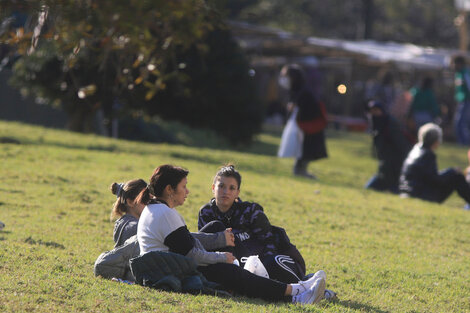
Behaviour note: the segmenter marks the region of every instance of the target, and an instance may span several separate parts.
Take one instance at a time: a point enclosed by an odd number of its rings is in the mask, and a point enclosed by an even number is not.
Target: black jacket
[[[294,244],[292,244],[283,228],[271,225],[261,206],[257,203],[245,202],[238,198],[237,200],[228,211],[224,213],[219,210],[214,199],[202,207],[199,212],[198,227],[199,230],[207,224],[213,221],[219,221],[223,223],[226,228],[231,228],[235,236],[235,248],[234,255],[239,259],[253,255],[259,255],[262,261],[267,256],[279,254],[284,254],[289,256],[296,261],[300,275],[303,277],[306,271],[304,259]]]
[[[426,148],[419,144],[416,144],[408,155],[403,165],[400,178],[400,191],[414,197],[416,197],[431,201],[438,201],[437,196],[444,183],[439,175],[438,170],[436,156],[434,152],[430,149]]]
[[[227,296],[229,294],[223,291],[221,285],[208,281],[197,269],[196,263],[191,259],[176,253],[157,251],[152,251],[132,259],[129,261],[132,272],[136,279],[136,283],[143,286],[169,291],[183,292],[197,294],[201,292],[205,294],[215,294]]]
[[[256,203],[240,201],[242,199],[237,199],[229,210],[224,213],[219,210],[213,198],[212,200],[201,208],[199,212],[198,225],[199,230],[211,221],[218,220],[224,224],[226,228],[231,228],[235,238],[236,245],[239,249],[235,252],[237,258],[253,255],[258,255],[262,258],[268,255],[273,255],[277,252],[274,242],[274,236],[272,232],[272,227],[267,217],[264,213],[262,207]]]

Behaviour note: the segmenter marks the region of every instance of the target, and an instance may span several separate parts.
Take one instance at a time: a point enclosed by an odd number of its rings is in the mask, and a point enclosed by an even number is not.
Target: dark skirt
[[[314,134],[307,135],[306,133],[304,136],[303,146],[302,159],[305,160],[316,160],[328,157],[327,152],[325,140],[325,135],[323,130],[321,132]]]

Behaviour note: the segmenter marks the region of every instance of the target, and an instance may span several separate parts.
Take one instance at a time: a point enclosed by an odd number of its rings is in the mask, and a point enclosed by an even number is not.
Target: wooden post
[[[468,40],[467,21],[466,23],[467,16],[467,12],[462,10],[459,14],[456,20],[456,24],[459,29],[459,49],[464,52],[467,51],[468,45]]]
[[[462,52],[466,52],[468,47],[468,39],[467,22],[466,20],[467,16],[467,12],[470,11],[470,0],[454,0],[455,6],[459,13],[457,17],[455,18],[454,23],[459,29],[459,48]]]

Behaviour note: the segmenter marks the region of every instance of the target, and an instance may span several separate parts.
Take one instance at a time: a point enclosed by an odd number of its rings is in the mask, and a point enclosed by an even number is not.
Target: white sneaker
[[[298,303],[303,305],[306,304],[314,304],[320,301],[324,296],[326,283],[324,278],[323,277],[319,277],[311,287],[310,289],[299,295],[292,298],[292,302],[294,303]]]
[[[325,290],[324,295],[324,299],[325,299],[329,301],[333,301],[337,299],[337,295],[334,291],[326,289]]]
[[[309,290],[312,285],[314,284],[317,279],[321,277],[326,281],[326,273],[322,270],[318,270],[313,276],[308,279],[304,281],[299,281],[298,284],[300,284],[303,288],[304,286],[305,291]]]

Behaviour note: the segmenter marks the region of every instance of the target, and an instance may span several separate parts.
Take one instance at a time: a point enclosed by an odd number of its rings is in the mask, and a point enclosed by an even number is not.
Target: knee
[[[208,223],[203,227],[200,230],[200,232],[210,233],[214,233],[218,232],[225,231],[226,227],[225,226],[221,221],[215,220]]]

